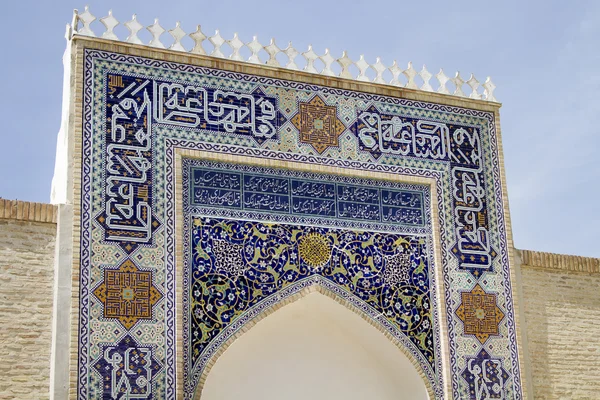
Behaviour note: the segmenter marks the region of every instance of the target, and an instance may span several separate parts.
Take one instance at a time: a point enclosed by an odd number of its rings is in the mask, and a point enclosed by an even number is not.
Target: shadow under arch
[[[374,327],[405,356],[412,366],[414,371],[420,378],[429,399],[436,399],[435,393],[441,391],[442,382],[437,381],[433,371],[425,369],[415,356],[409,349],[411,345],[407,338],[395,332],[390,322],[361,300],[330,282],[318,276],[312,276],[279,291],[243,314],[218,336],[207,348],[205,353],[194,366],[191,372],[194,386],[192,391],[194,400],[201,400],[203,391],[209,375],[216,362],[236,340],[254,327],[257,323],[286,306],[294,303],[312,293],[319,293],[332,300],[358,315],[365,322]],[[433,387],[438,385],[438,391]]]

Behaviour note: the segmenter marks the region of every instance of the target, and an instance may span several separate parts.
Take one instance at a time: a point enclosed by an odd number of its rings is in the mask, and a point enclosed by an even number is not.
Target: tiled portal
[[[91,48],[83,51],[83,126],[81,172],[81,232],[78,355],[78,397],[83,398],[192,398],[207,364],[219,353],[221,346],[261,312],[308,287],[317,286],[332,293],[394,338],[419,367],[435,398],[521,398],[520,376],[510,276],[501,164],[494,112],[444,104],[439,94],[424,102],[347,89],[277,78],[277,72],[246,74],[155,59],[151,53],[136,56]]]

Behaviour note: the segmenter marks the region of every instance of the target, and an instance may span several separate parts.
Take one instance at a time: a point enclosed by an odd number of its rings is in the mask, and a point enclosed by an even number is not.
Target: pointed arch
[[[208,357],[199,361],[205,360],[195,366],[192,375],[196,376],[193,400],[204,400],[202,394],[211,371],[228,349],[233,344],[246,333],[254,329],[259,322],[271,316],[284,307],[295,303],[313,293],[317,293],[323,296],[328,300],[332,300],[360,317],[359,321],[366,322],[378,331],[365,327],[369,334],[380,338],[393,344],[401,353],[401,357],[396,357],[396,362],[403,359],[406,366],[412,367],[408,375],[418,376],[423,387],[423,391],[429,399],[435,398],[434,381],[431,371],[425,371],[422,365],[410,350],[407,342],[402,340],[402,336],[393,334],[390,324],[384,319],[379,319],[380,315],[372,312],[366,304],[347,293],[345,297],[343,291],[339,291],[319,277],[314,277],[305,282],[302,288],[294,293],[287,296],[278,293],[275,299],[265,299],[268,306],[255,313],[250,312],[245,316],[239,318],[244,321],[236,327],[235,333],[228,335],[224,331],[225,337],[217,338],[218,348]]]

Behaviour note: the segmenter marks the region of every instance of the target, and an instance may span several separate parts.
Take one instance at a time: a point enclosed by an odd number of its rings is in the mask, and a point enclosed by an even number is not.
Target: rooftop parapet
[[[572,271],[594,273],[600,273],[600,258],[585,257],[579,256],[550,253],[527,250],[520,250],[522,265],[526,265],[532,267],[551,269]]]
[[[32,222],[55,223],[57,222],[57,208],[55,205],[42,203],[31,202],[16,200],[9,200],[0,198],[0,220],[5,219],[18,220]]]
[[[86,5],[84,13],[74,10],[72,25],[68,25],[67,32],[68,40],[74,35],[89,36],[147,46],[221,58],[294,70],[317,74],[399,87],[493,102],[498,102],[493,93],[495,86],[489,76],[482,85],[472,73],[466,82],[457,71],[454,77],[448,77],[442,69],[434,76],[424,66],[418,72],[409,61],[406,69],[400,68],[395,60],[391,66],[386,66],[378,56],[374,64],[368,63],[362,54],[357,61],[352,60],[344,50],[341,57],[335,58],[327,48],[323,55],[317,55],[310,44],[306,51],[301,53],[289,43],[287,47],[281,49],[272,38],[267,46],[261,44],[256,35],[251,42],[243,42],[236,32],[231,40],[223,38],[218,29],[213,36],[205,36],[199,24],[196,31],[188,34],[183,30],[178,21],[175,27],[167,31],[159,23],[157,18],[152,25],[145,26],[140,23],[134,14],[131,20],[122,24],[129,30],[129,35],[124,39],[118,37],[114,30],[120,23],[109,10],[108,15],[99,19],[105,30],[97,36],[90,25],[97,20]],[[145,28],[150,33],[151,39],[148,43],[144,43],[137,34]],[[181,40],[190,37],[194,44],[191,49],[186,48]],[[162,42],[165,33],[171,36],[168,47]],[[242,55],[242,50],[246,53],[251,52],[247,58]]]

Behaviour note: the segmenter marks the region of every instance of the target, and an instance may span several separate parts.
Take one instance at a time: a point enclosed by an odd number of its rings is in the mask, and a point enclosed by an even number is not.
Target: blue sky
[[[136,13],[141,24],[149,25],[158,16],[163,27],[170,30],[178,20],[186,32],[194,31],[199,23],[206,35],[218,28],[225,39],[238,32],[242,41],[249,42],[255,33],[264,44],[273,36],[282,48],[290,41],[303,52],[310,43],[320,55],[327,46],[335,57],[346,49],[354,60],[362,53],[370,63],[379,55],[387,66],[395,59],[402,67],[411,60],[417,69],[424,63],[433,74],[443,67],[448,76],[458,69],[466,80],[472,71],[481,82],[489,74],[498,87],[495,95],[502,103],[501,122],[513,232],[516,248],[600,257],[600,157],[600,134],[595,122],[600,106],[598,95],[600,91],[600,1],[509,1],[496,2],[455,0],[451,1],[290,1],[122,1],[89,1],[91,11],[98,17],[104,17],[110,8],[122,23]],[[0,113],[3,123],[0,150],[0,198],[48,202],[53,171],[56,139],[60,121],[62,86],[62,55],[65,47],[64,30],[74,8],[83,10],[85,3],[61,0],[37,1],[4,2],[0,20],[0,35],[5,38],[0,74],[0,80],[4,95],[0,97]]]

